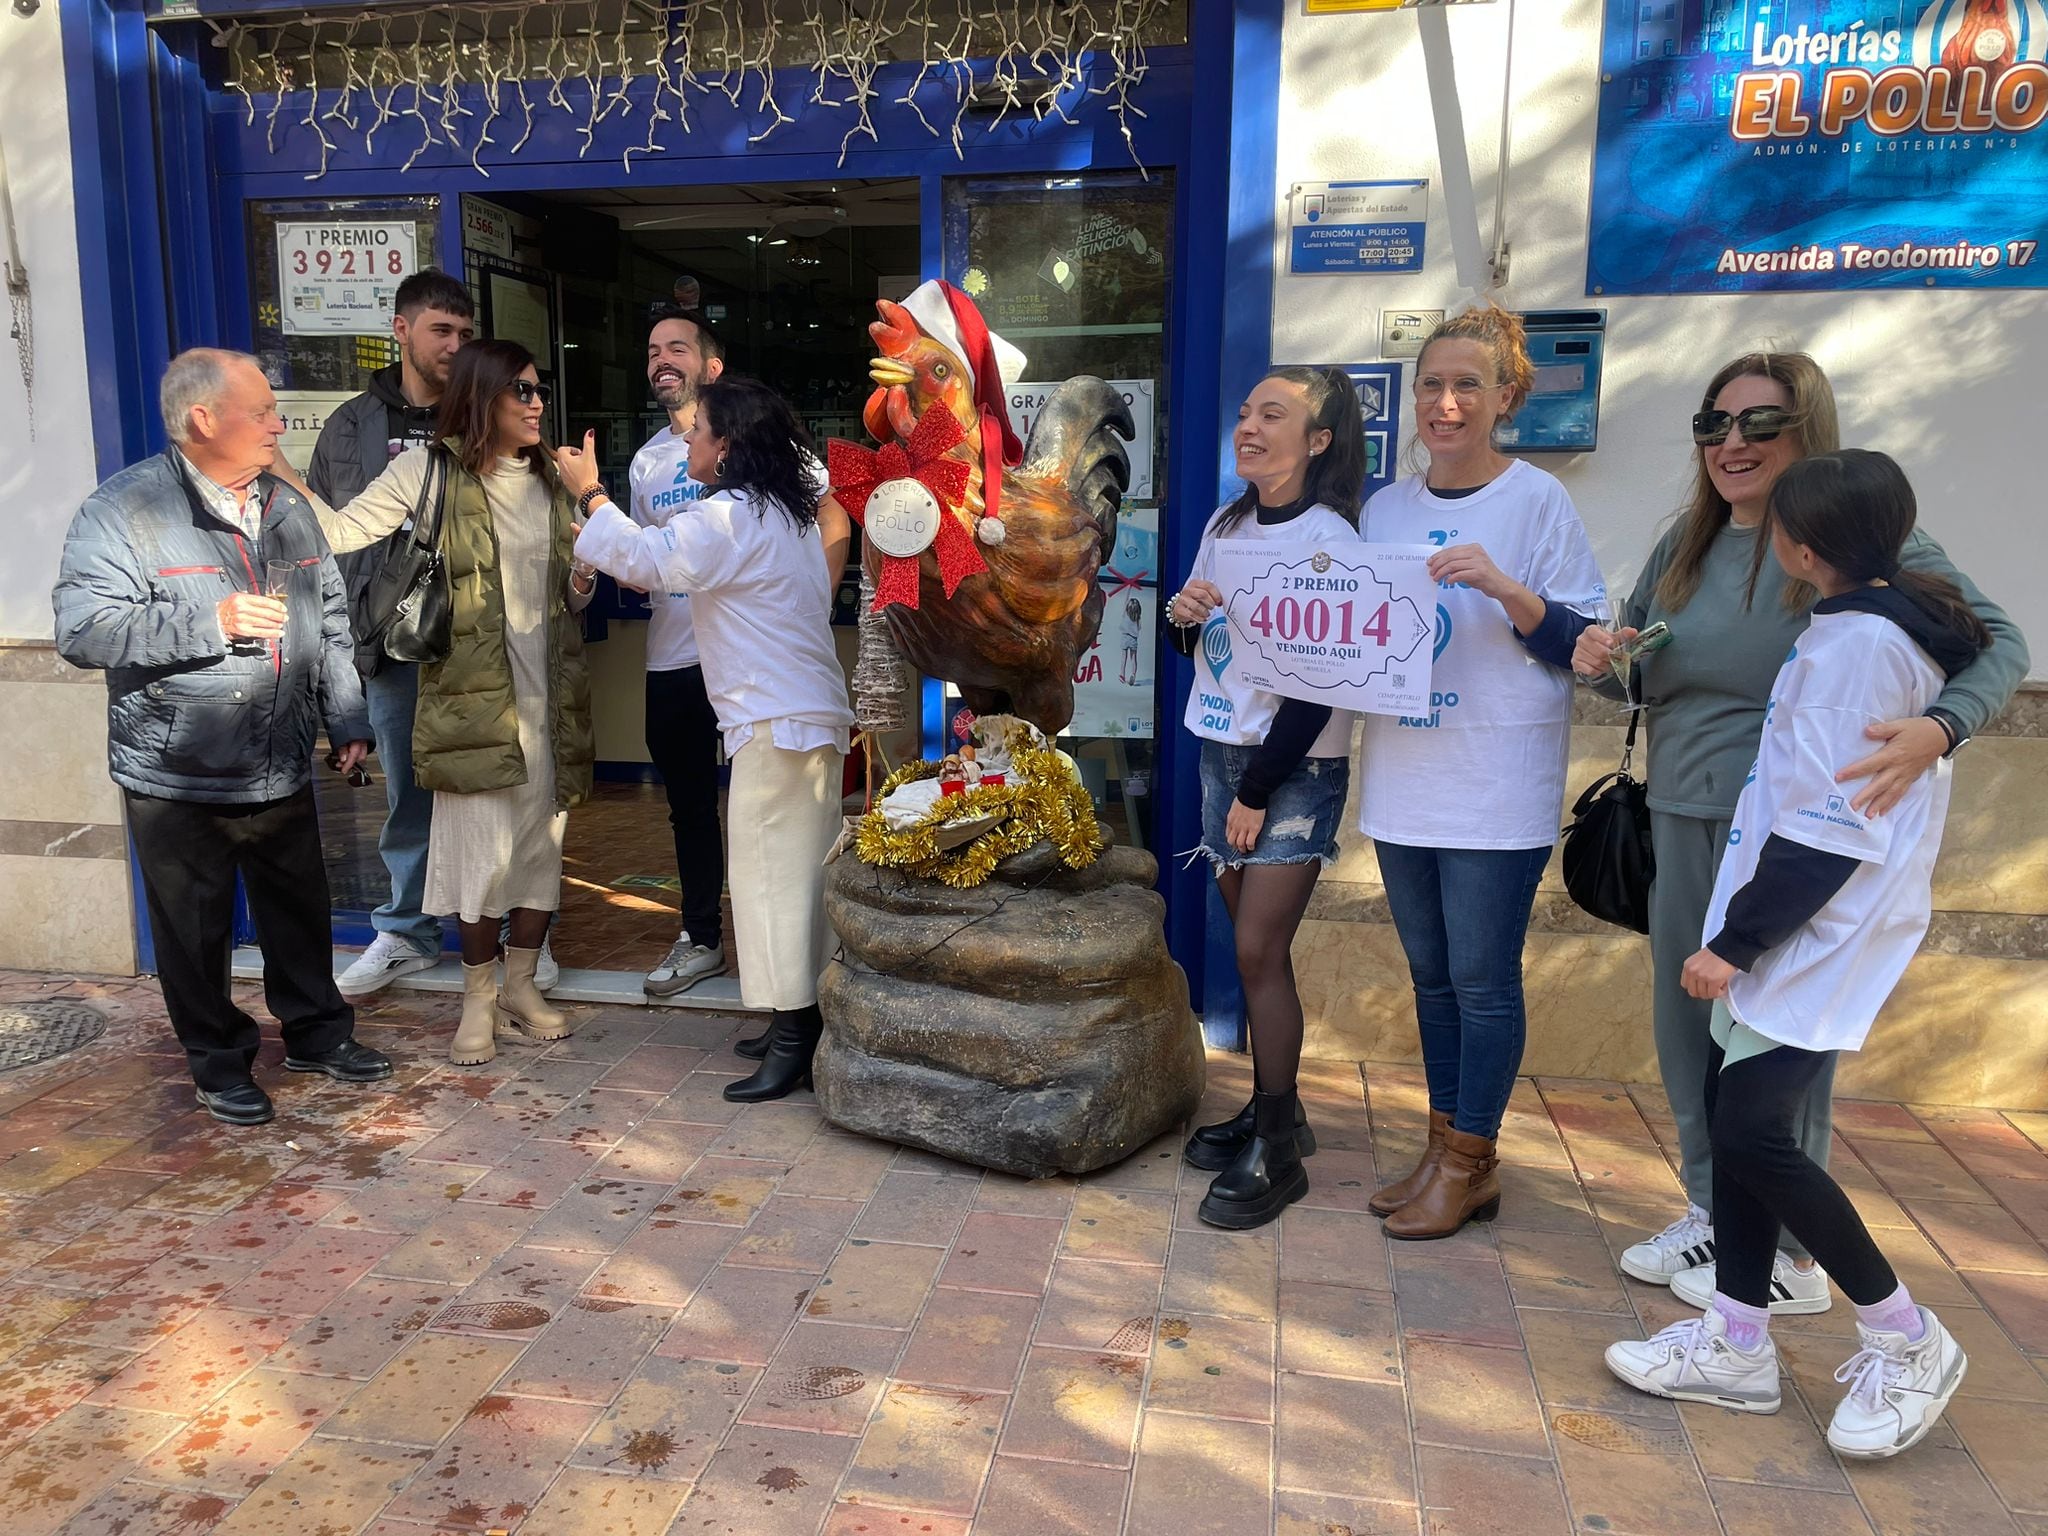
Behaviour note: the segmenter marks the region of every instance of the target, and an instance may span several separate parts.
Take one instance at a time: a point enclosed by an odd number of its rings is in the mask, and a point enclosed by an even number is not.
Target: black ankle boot
[[[775,1010],[762,1065],[750,1077],[728,1085],[722,1093],[727,1101],[749,1103],[780,1099],[800,1087],[810,1086],[812,1060],[822,1033],[822,1018],[816,1004],[799,1010]]]
[[[1184,1148],[1184,1161],[1204,1171],[1219,1172],[1230,1167],[1254,1133],[1256,1095],[1230,1120],[1197,1127]],[[1295,1110],[1295,1146],[1298,1157],[1305,1158],[1314,1154],[1317,1142],[1297,1096]]]
[[[1280,1094],[1254,1093],[1254,1131],[1230,1166],[1215,1178],[1197,1213],[1207,1224],[1230,1229],[1251,1229],[1275,1219],[1289,1205],[1307,1192],[1309,1182],[1296,1147],[1294,1128],[1299,1106],[1295,1092]]]
[[[734,1054],[745,1059],[760,1061],[766,1056],[773,1033],[772,1027],[756,1036],[735,1041],[732,1047]]]

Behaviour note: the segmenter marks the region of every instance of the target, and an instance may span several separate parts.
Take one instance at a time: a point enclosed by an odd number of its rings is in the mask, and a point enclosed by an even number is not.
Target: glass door
[[[1076,663],[1074,719],[1062,738],[1080,766],[1104,823],[1118,839],[1142,848],[1153,845],[1153,776],[1158,683],[1159,521],[1165,473],[1174,193],[1172,172],[1129,170],[1069,174],[947,178],[942,226],[944,276],[976,300],[991,328],[1028,356],[1027,378],[1010,392],[1010,415],[1021,437],[1057,384],[1082,373],[1107,379],[1122,391],[1136,426],[1136,440],[1127,445],[1132,471],[1113,551],[1098,575],[1105,604],[1097,641]]]

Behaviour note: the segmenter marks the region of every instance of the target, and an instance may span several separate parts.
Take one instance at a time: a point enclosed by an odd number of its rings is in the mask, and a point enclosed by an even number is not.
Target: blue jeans
[[[391,882],[391,898],[371,915],[374,928],[381,934],[394,934],[430,953],[439,953],[443,937],[438,920],[422,911],[434,793],[416,785],[412,762],[412,743],[417,694],[417,665],[386,662],[366,683],[366,698],[380,765],[385,774],[388,811],[379,839],[379,852]]]
[[[1391,913],[1409,965],[1431,1108],[1451,1116],[1456,1131],[1489,1139],[1497,1136],[1521,1062],[1527,1033],[1521,957],[1535,893],[1551,849],[1470,850],[1406,846],[1381,841],[1375,846]]]

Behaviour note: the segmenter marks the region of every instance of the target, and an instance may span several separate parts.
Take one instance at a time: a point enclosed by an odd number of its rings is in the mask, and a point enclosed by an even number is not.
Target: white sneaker
[[[1775,1254],[1769,1289],[1768,1311],[1774,1315],[1818,1314],[1831,1310],[1832,1298],[1826,1274],[1816,1265],[1804,1270],[1799,1269],[1785,1252],[1781,1250]],[[1688,1304],[1705,1310],[1717,1287],[1717,1265],[1708,1263],[1677,1275],[1670,1283],[1674,1296]]]
[[[1836,1409],[1826,1435],[1829,1443],[1842,1457],[1890,1458],[1920,1441],[1936,1423],[1966,1374],[1967,1356],[1939,1320],[1924,1307],[1918,1309],[1926,1330],[1921,1340],[1909,1344],[1902,1333],[1875,1330],[1858,1323],[1862,1348],[1835,1373],[1835,1380],[1849,1384],[1849,1392]]]
[[[433,968],[439,961],[439,953],[423,951],[409,941],[395,934],[378,933],[370,944],[337,978],[337,989],[348,996],[364,996],[378,991],[399,977]]]
[[[679,994],[707,977],[723,974],[727,967],[722,945],[709,946],[694,944],[685,931],[671,947],[664,957],[646,976],[642,988],[649,996],[666,997]]]
[[[1696,1205],[1689,1204],[1684,1215],[1657,1235],[1626,1248],[1618,1262],[1624,1273],[1646,1283],[1669,1286],[1675,1276],[1699,1266],[1711,1264],[1715,1255],[1712,1224],[1707,1212]]]
[[[560,968],[551,952],[550,936],[544,936],[539,950],[534,979],[535,988],[544,993],[556,986],[560,979]]]
[[[1774,1344],[1767,1338],[1754,1350],[1740,1350],[1727,1340],[1725,1318],[1712,1309],[1701,1318],[1687,1319],[1664,1329],[1646,1341],[1621,1341],[1609,1346],[1604,1357],[1609,1368],[1621,1380],[1641,1391],[1669,1399],[1707,1403],[1755,1413],[1775,1413],[1781,1405],[1779,1362]]]

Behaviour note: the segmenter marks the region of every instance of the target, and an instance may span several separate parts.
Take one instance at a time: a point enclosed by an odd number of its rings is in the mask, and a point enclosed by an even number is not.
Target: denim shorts
[[[1258,748],[1225,744],[1206,739],[1202,741],[1200,765],[1203,837],[1197,853],[1208,858],[1218,870],[1252,864],[1299,864],[1318,859],[1326,866],[1335,861],[1338,852],[1337,835],[1347,797],[1349,760],[1337,757],[1305,757],[1271,796],[1259,838],[1248,855],[1230,847],[1225,834],[1227,816],[1241,778]]]

